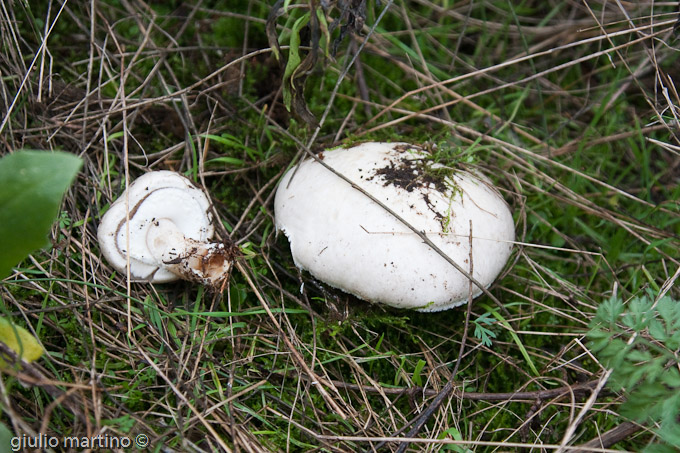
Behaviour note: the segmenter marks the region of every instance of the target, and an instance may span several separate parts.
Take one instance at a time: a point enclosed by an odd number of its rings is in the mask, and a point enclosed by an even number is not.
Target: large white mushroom
[[[465,304],[470,294],[470,281],[402,222],[364,194],[314,160],[306,160],[289,171],[281,181],[275,197],[276,226],[289,238],[293,258],[297,266],[308,271],[318,279],[367,301],[423,311],[439,311]],[[442,171],[441,166],[431,165],[426,152],[420,147],[403,143],[365,143],[351,148],[325,151],[319,156],[323,162],[384,204],[422,233],[464,270],[473,269],[472,277],[486,288],[494,281],[510,256],[515,235],[512,215],[507,204],[486,178],[466,171]],[[483,293],[479,287],[472,285],[473,298]],[[470,241],[470,222],[474,238]],[[470,263],[470,242],[472,247],[472,263]]]
[[[128,191],[112,204],[101,220],[98,235],[101,250],[112,267],[125,274],[129,260],[131,278],[157,283],[171,282],[180,278],[219,288],[228,275],[231,264],[229,251],[222,243],[210,241],[214,232],[209,198],[188,179],[177,173],[169,171],[148,172],[130,184]]]

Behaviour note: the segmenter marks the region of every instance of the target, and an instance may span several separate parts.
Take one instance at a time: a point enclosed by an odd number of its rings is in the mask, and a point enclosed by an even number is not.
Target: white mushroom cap
[[[130,185],[127,194],[127,203],[125,194],[112,204],[102,219],[98,233],[101,250],[108,261],[117,271],[125,272],[129,255],[131,278],[162,284],[180,278],[213,285],[226,277],[231,263],[227,260],[224,244],[208,242],[214,234],[209,198],[182,175],[168,171],[158,171],[145,174]],[[129,210],[129,226],[126,220]]]
[[[293,258],[297,266],[308,271],[316,278],[365,300],[422,311],[439,311],[463,304],[468,300],[469,279],[428,246],[411,230],[384,209],[317,162],[307,160],[286,173],[279,186],[275,200],[276,225],[289,239]],[[438,247],[465,270],[470,269],[470,220],[473,226],[473,277],[487,288],[501,271],[510,255],[514,238],[514,222],[507,204],[489,182],[479,176],[464,172],[456,172],[446,178],[437,178],[425,170],[427,154],[419,147],[402,143],[365,143],[349,149],[337,149],[323,152],[323,162],[379,200],[428,237]],[[473,298],[483,292],[473,284]]]

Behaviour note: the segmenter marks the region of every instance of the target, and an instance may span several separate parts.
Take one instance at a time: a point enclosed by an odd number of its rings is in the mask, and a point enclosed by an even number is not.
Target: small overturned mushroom
[[[214,233],[209,200],[203,191],[194,186],[190,180],[177,173],[169,171],[148,172],[130,184],[128,191],[112,204],[102,219],[97,233],[102,252],[108,261],[118,271],[125,274],[129,258],[131,278],[157,283],[171,282],[180,278],[205,284],[214,288],[219,288],[228,275],[232,263],[229,251],[224,244],[210,241]]]
[[[294,262],[318,279],[367,301],[423,311],[438,311],[464,304],[469,297],[470,283],[466,275],[457,270],[394,216],[316,161],[306,160],[288,172],[281,181],[275,197],[276,227],[288,236]],[[472,276],[486,288],[494,281],[510,256],[515,235],[512,214],[497,190],[482,176],[462,171],[448,171],[427,161],[428,154],[420,147],[403,143],[365,143],[354,148],[323,151],[323,162],[384,204],[420,231],[464,270],[473,269]],[[472,260],[470,264],[470,221],[473,225]],[[473,284],[473,298],[483,291]]]

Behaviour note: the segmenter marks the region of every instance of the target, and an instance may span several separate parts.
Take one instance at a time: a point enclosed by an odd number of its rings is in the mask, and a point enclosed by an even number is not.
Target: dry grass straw
[[[436,451],[444,444],[482,450],[532,449],[566,451],[590,440],[587,451],[605,451],[614,442],[596,424],[615,417],[618,399],[597,386],[604,374],[582,337],[598,303],[616,290],[634,292],[624,264],[611,265],[595,236],[575,236],[572,228],[544,216],[550,203],[618,229],[656,254],[656,263],[634,257],[629,264],[650,277],[646,285],[675,288],[679,241],[677,200],[665,200],[680,176],[677,69],[664,64],[678,55],[672,2],[565,2],[552,20],[518,15],[510,23],[477,19],[480,6],[468,1],[447,8],[431,1],[394,2],[385,17],[404,24],[399,30],[372,33],[333,104],[315,105],[330,112],[311,141],[292,128],[280,102],[276,65],[250,32],[236,49],[203,44],[201,28],[215,27],[220,18],[237,18],[252,27],[263,25],[262,5],[252,1],[242,13],[183,3],[170,18],[142,2],[50,2],[35,21],[22,2],[3,2],[0,11],[1,65],[1,155],[21,148],[65,150],[84,157],[85,165],[64,203],[65,218],[52,230],[53,249],[34,254],[0,288],[7,311],[31,327],[51,354],[13,376],[36,391],[3,385],[0,394],[4,422],[16,433],[85,436],[146,433],[161,451],[270,451],[275,450],[396,451],[411,422],[424,412],[457,370],[451,393],[427,418],[424,428],[407,445],[414,451]],[[514,302],[513,307],[488,307],[475,303],[467,314],[468,322],[495,308],[506,322],[495,324],[499,336],[490,347],[464,328],[465,312],[433,318],[383,311],[322,287],[306,275],[296,275],[283,241],[271,235],[273,191],[297,144],[301,149],[328,146],[345,137],[390,137],[424,129],[451,134],[459,145],[481,147],[490,159],[481,165],[499,182],[518,215],[518,244],[513,266],[491,291],[502,302]],[[221,237],[249,247],[261,258],[244,255],[224,294],[212,295],[183,284],[156,286],[127,281],[102,261],[95,238],[99,216],[131,180],[146,171],[166,168],[192,172],[207,189],[240,197],[237,201],[214,198],[216,216],[235,229]],[[583,148],[624,143],[630,139],[648,140],[661,167],[652,194],[577,160]],[[267,142],[265,131],[275,137],[272,154],[238,168],[205,166],[224,151],[202,135],[240,132],[243,143]],[[490,103],[526,91],[534,116],[523,119]],[[640,125],[620,123],[597,135],[587,126],[594,113],[640,119]],[[490,40],[486,57],[459,58],[474,38]],[[386,81],[368,57],[387,60],[404,79]],[[559,130],[539,125],[540,111],[565,117]],[[447,20],[459,21],[444,44],[431,31]],[[545,229],[558,246],[533,247],[538,229]],[[539,374],[534,374],[507,330],[517,335]],[[621,95],[638,99],[637,109],[616,104]],[[637,215],[646,211],[670,220],[662,225]],[[341,53],[328,71],[342,71],[348,55]],[[402,53],[393,39],[407,43],[414,55]],[[579,81],[568,75],[576,66],[586,73]],[[614,80],[607,72],[624,67],[624,76]],[[623,437],[643,434],[647,428],[636,426]],[[376,86],[385,86],[398,95],[385,96]],[[424,363],[417,378],[412,367],[421,359]],[[498,373],[511,375],[503,390]],[[666,271],[650,275],[645,266]],[[435,53],[448,59],[428,61]],[[364,310],[374,321],[362,321]],[[635,161],[632,152],[621,161]]]

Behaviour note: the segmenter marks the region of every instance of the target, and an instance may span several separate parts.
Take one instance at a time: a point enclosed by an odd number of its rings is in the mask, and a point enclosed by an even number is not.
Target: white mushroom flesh
[[[376,203],[315,161],[307,160],[286,174],[281,182],[275,198],[276,225],[289,239],[293,258],[297,266],[308,271],[318,279],[365,300],[424,311],[438,311],[464,304],[470,295],[469,279],[423,242],[413,231]],[[386,205],[418,230],[426,233],[429,239],[463,269],[473,269],[472,276],[484,286],[489,286],[501,271],[510,255],[514,238],[514,224],[510,210],[501,196],[484,178],[465,172],[455,172],[447,178],[438,178],[427,172],[426,154],[418,147],[401,143],[367,143],[348,149],[337,149],[323,152],[323,162]],[[472,260],[470,264],[470,221],[473,229]],[[472,284],[472,298],[483,292]]]

